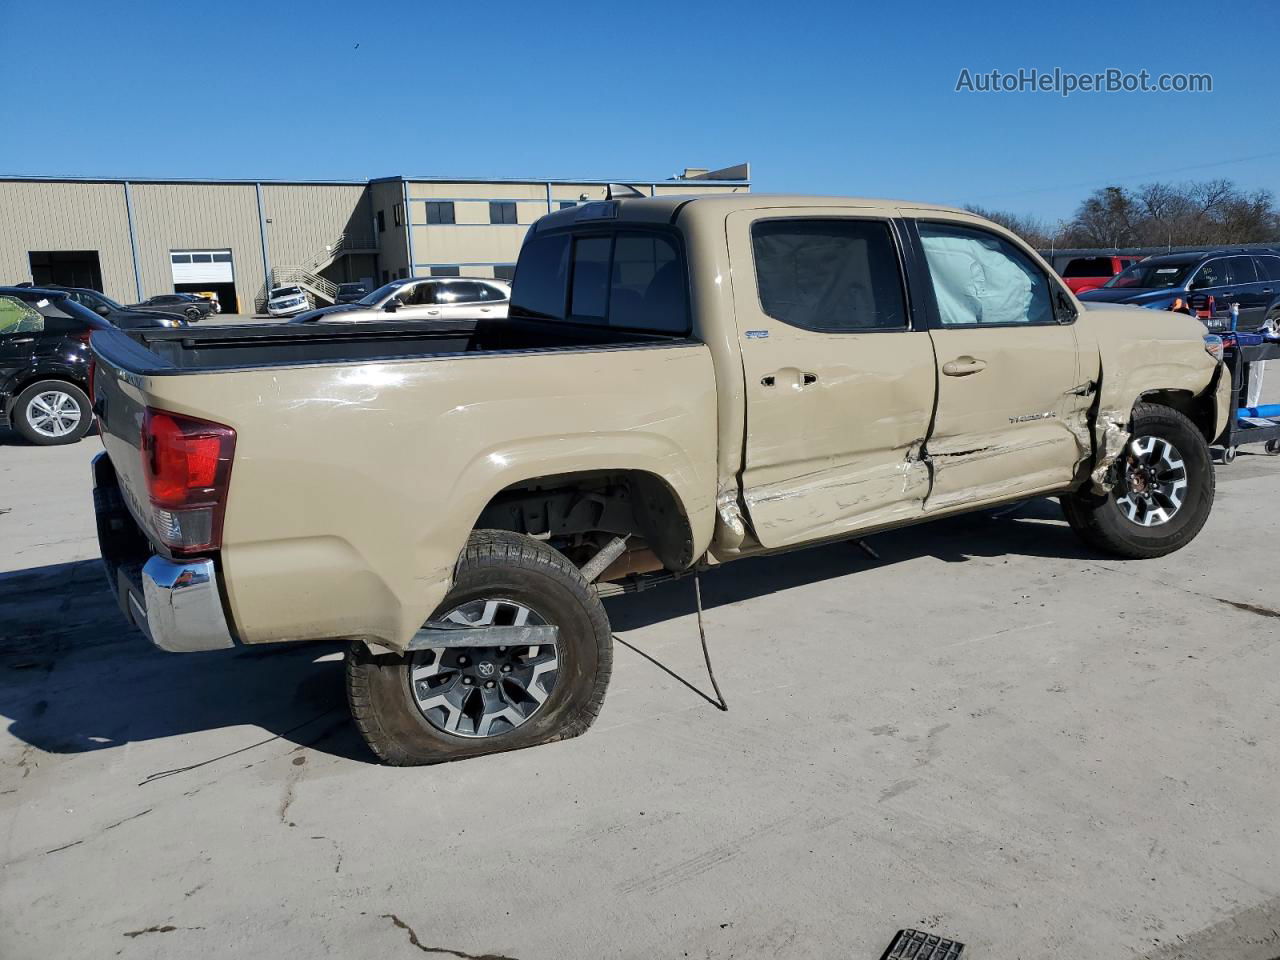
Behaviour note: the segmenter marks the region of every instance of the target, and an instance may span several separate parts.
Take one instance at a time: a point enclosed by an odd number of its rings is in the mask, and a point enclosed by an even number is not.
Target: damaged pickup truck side
[[[612,199],[546,215],[530,229],[518,262],[508,319],[431,325],[370,324],[354,330],[299,325],[94,333],[96,406],[107,451],[95,461],[95,497],[104,562],[125,614],[159,647],[176,652],[323,638],[348,640],[347,684],[353,716],[373,752],[393,765],[435,762],[550,741],[584,732],[600,709],[611,669],[612,636],[600,597],[744,557],[878,531],[1036,496],[1060,496],[1068,522],[1092,547],[1127,558],[1155,557],[1186,545],[1205,524],[1215,491],[1208,446],[1226,426],[1229,386],[1197,320],[1130,307],[1084,308],[1039,257],[1014,235],[965,211],[884,201],[741,195]]]

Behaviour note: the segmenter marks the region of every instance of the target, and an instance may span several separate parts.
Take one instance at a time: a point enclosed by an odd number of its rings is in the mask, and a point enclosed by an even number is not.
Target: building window
[[[491,224],[514,224],[518,222],[517,218],[516,203],[512,201],[489,201],[489,215]]]
[[[569,200],[562,200],[558,202],[558,209],[562,210],[575,207],[578,205],[577,201]]]
[[[384,211],[380,210],[376,214],[376,219],[377,231],[380,233],[385,232],[385,216]]]
[[[398,279],[407,279],[409,274],[407,268],[400,268],[398,272]]]
[[[381,271],[381,281],[384,285],[390,281],[389,271],[385,269]]]
[[[427,224],[452,224],[456,223],[454,203],[450,201],[428,201],[426,204]]]
[[[514,279],[515,268],[515,264],[503,264],[493,266],[493,275],[495,279],[505,280],[509,282]]]
[[[456,266],[432,266],[430,269],[430,276],[437,277],[456,277],[460,276],[460,267]]]
[[[403,204],[401,203],[394,204],[393,213],[394,226],[398,227],[403,225],[404,221],[403,212]]]

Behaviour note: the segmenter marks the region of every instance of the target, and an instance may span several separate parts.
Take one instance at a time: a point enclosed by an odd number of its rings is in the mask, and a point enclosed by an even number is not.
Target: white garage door
[[[171,251],[172,279],[174,284],[209,283],[234,283],[234,275],[231,250],[219,250]]]

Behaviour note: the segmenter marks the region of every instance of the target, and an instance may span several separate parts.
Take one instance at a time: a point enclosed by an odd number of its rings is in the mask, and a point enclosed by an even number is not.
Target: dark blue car
[[[1269,318],[1280,319],[1280,251],[1215,250],[1204,252],[1179,253],[1150,257],[1117,274],[1102,287],[1080,294],[1079,299],[1086,302],[1126,303],[1155,309],[1203,310],[1212,295],[1217,315],[1228,311],[1232,303],[1239,303],[1239,328],[1247,330],[1257,329]]]

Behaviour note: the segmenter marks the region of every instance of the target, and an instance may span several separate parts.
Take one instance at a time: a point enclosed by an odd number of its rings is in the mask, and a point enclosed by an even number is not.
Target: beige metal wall
[[[369,239],[375,235],[367,187],[362,184],[264,184],[262,190],[270,259],[273,266],[296,265],[319,253],[343,234]]]
[[[562,183],[539,181],[520,183],[481,183],[408,181],[415,272],[423,276],[432,265],[459,265],[462,275],[493,276],[493,264],[511,264],[515,262],[529,225],[548,212],[558,209],[561,201],[604,200],[607,186],[597,183]],[[640,182],[631,184],[646,195],[699,194],[749,191],[747,184],[724,184],[709,180],[683,183],[659,182]],[[426,201],[432,198],[454,202],[455,224],[427,224]],[[490,224],[488,203],[492,200],[516,200],[518,224]],[[392,214],[388,208],[389,230]]]
[[[132,185],[134,219],[144,297],[173,291],[171,250],[231,248],[239,311],[251,311],[264,279],[256,190],[253,184],[187,184],[148,183]]]
[[[32,280],[29,251],[97,250],[99,258],[105,293],[124,302],[135,302],[135,287],[124,188],[122,183],[101,183],[0,181],[0,284],[27,282]]]
[[[379,263],[380,271],[387,271],[390,277],[395,278],[400,270],[409,271],[409,262],[404,225],[395,225],[395,209],[403,201],[403,181],[398,180],[373,181],[368,188],[371,213],[375,218],[379,210],[384,214],[385,231],[375,235],[379,245]],[[375,277],[378,283],[383,282],[381,272]]]

